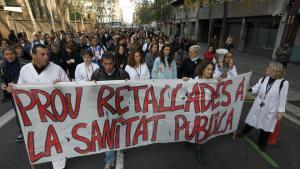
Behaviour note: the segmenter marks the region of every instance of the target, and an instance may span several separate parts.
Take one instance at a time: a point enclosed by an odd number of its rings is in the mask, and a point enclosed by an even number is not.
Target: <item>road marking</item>
[[[123,153],[119,150],[118,152],[117,150],[116,164],[116,165],[115,169],[123,169],[124,167],[124,153]]]
[[[15,115],[14,109],[10,109],[10,110],[0,117],[0,128],[1,128],[16,116]]]
[[[259,150],[258,146],[250,139],[246,136],[242,137],[244,138],[244,141],[245,139],[247,143],[250,144],[251,147],[257,152],[258,152],[259,155],[264,159],[271,165],[276,168],[279,168],[279,165],[267,154]]]

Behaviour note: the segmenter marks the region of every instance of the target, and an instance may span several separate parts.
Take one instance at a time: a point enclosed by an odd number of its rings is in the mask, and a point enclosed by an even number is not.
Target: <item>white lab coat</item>
[[[32,63],[29,63],[25,65],[21,68],[20,75],[18,80],[18,84],[35,83],[52,83],[56,81],[67,82],[69,81],[69,79],[67,75],[63,69],[59,66],[51,62],[50,62],[46,69],[44,70],[39,74],[36,71]]]
[[[150,79],[150,73],[148,68],[145,62],[144,64],[143,64],[136,68],[134,68],[128,65],[126,65],[125,70],[129,75],[130,76],[130,80],[143,80]]]
[[[213,74],[213,78],[218,78],[222,75],[223,71],[217,64],[215,67],[215,69]],[[227,73],[227,77],[225,78],[230,78],[238,75],[235,64],[232,69],[229,69]]]
[[[91,63],[87,68],[85,64],[86,63],[80,63],[82,64],[78,64],[75,71],[75,80],[76,82],[83,81],[89,81],[91,80],[91,76],[94,71],[100,67],[97,64],[93,63]]]
[[[67,75],[63,69],[59,66],[51,62],[50,62],[46,69],[44,70],[39,74],[36,71],[32,63],[29,63],[25,65],[21,68],[20,75],[18,80],[18,84],[35,83],[52,83],[56,81],[66,82],[70,82]],[[52,164],[54,169],[61,169],[65,168],[66,160],[66,158],[58,158],[54,160],[53,159]]]
[[[258,129],[262,129],[267,132],[273,132],[277,121],[276,117],[278,112],[285,112],[285,108],[287,100],[287,96],[289,85],[288,81],[286,79],[283,84],[282,88],[279,93],[280,84],[283,79],[279,79],[275,80],[272,86],[266,96],[264,102],[265,104],[262,108],[260,105],[266,93],[266,88],[270,77],[269,76],[264,79],[263,84],[262,81],[263,78],[260,79],[256,85],[252,87],[252,93],[254,94],[258,94],[253,104],[247,117],[245,122],[251,126],[256,128]]]

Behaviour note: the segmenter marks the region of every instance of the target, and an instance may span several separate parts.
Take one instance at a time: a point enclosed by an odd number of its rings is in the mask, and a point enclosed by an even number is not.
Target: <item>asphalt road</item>
[[[124,157],[124,169],[274,169],[278,168],[283,169],[300,169],[300,127],[296,125],[287,119],[283,119],[281,125],[281,131],[278,145],[274,146],[268,146],[266,154],[262,154],[255,149],[255,143],[258,137],[258,131],[254,130],[249,134],[247,138],[242,138],[232,141],[232,135],[219,136],[209,141],[203,145],[206,164],[200,165],[195,155],[195,145],[192,144],[188,145],[181,143],[155,144],[147,146],[130,149],[125,152]],[[15,139],[17,135],[17,126],[14,118],[0,129],[0,169],[29,169],[30,167],[24,143],[16,143]],[[67,162],[67,169],[96,169],[103,168],[104,164],[104,154],[100,154],[68,159]],[[240,124],[242,126],[246,115],[252,103],[245,103]],[[36,169],[52,169],[51,163],[45,163],[35,166]],[[1,116],[7,110],[11,108],[11,105],[7,103],[0,105]]]

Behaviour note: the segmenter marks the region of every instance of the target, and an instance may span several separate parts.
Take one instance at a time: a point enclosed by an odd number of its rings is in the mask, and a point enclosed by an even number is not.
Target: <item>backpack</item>
[[[280,83],[279,92],[279,94],[281,90],[285,81],[287,80],[285,79],[283,79]],[[264,81],[267,76],[264,76],[261,82],[262,85]]]

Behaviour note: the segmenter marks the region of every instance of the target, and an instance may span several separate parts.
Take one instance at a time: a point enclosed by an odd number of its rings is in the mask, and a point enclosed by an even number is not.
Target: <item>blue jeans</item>
[[[105,159],[104,159],[106,164],[110,164],[110,165],[115,162],[115,151],[107,151],[109,152],[105,152]]]

